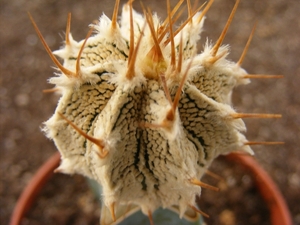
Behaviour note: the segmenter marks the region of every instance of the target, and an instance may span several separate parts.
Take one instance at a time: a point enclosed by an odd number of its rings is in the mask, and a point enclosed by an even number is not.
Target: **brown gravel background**
[[[88,24],[100,16],[104,12],[111,18],[114,1],[92,0],[87,1],[71,0],[33,0],[29,1],[21,0],[0,0],[0,35],[1,40],[0,67],[0,92],[1,108],[0,125],[1,129],[0,186],[0,224],[8,224],[9,218],[16,202],[22,190],[41,164],[56,151],[53,143],[47,140],[40,131],[40,124],[50,117],[55,108],[57,96],[49,94],[42,94],[42,90],[52,87],[45,82],[53,73],[53,64],[39,41],[29,20],[26,11],[31,12],[51,49],[58,49],[62,43],[64,34],[67,12],[72,12],[72,34],[77,41],[84,38],[88,30]],[[300,74],[299,58],[300,46],[300,21],[299,17],[300,7],[299,0],[242,0],[224,43],[230,44],[232,50],[230,58],[236,61],[240,55],[254,23],[258,21],[256,33],[242,67],[252,74],[283,74],[286,78],[278,80],[254,80],[250,85],[238,88],[234,94],[234,106],[240,112],[273,113],[279,113],[283,114],[283,119],[251,120],[246,120],[248,128],[247,136],[249,140],[266,141],[283,141],[287,144],[280,146],[268,146],[254,147],[257,159],[264,167],[279,186],[289,206],[295,224],[300,224],[300,153],[298,145],[300,134],[300,100],[299,96]],[[208,36],[214,42],[218,37],[234,4],[234,0],[216,0],[208,14],[199,50]],[[79,177],[70,178],[61,174],[63,177],[56,188],[61,189],[60,202],[77,202],[77,206],[84,205],[80,199],[80,191],[86,193],[86,190],[77,189],[78,196],[70,196],[67,188],[70,183],[74,182],[80,185],[83,180]],[[166,14],[165,1],[149,1],[143,0],[144,4],[149,6],[164,19]],[[43,214],[36,216],[36,223],[27,222],[23,224],[43,224]],[[48,205],[59,203],[50,199],[41,206],[45,211]],[[54,190],[48,188],[48,196],[55,198]],[[75,224],[75,222],[61,220],[59,224]],[[69,215],[67,209],[62,207],[59,212]],[[85,212],[90,213],[94,211],[83,207]],[[138,1],[135,8],[140,9]],[[247,217],[244,222],[240,224],[247,224]],[[173,0],[173,7],[177,1]]]

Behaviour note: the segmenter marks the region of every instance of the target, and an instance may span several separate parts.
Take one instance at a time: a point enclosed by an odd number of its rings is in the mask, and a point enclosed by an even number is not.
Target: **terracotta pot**
[[[226,156],[227,160],[236,162],[240,164],[246,168],[252,175],[256,183],[256,185],[262,197],[265,201],[270,211],[271,223],[273,225],[292,225],[291,216],[285,201],[277,186],[263,168],[255,161],[253,157],[247,155],[239,154],[235,154],[233,153]]]
[[[22,219],[25,214],[30,208],[36,196],[43,187],[46,182],[53,176],[53,173],[54,169],[58,167],[60,162],[60,154],[61,153],[57,152],[50,158],[39,168],[37,172],[32,178],[22,193],[17,202],[11,217],[10,225],[19,225]]]
[[[279,190],[275,184],[269,176],[259,165],[253,158],[245,155],[239,154],[230,154],[225,157],[225,159],[231,161],[238,163],[245,167],[252,175],[255,180],[258,189],[261,195],[266,202],[269,208],[271,217],[271,225],[292,225],[291,217],[285,201],[282,196]],[[43,187],[46,182],[50,179],[53,174],[53,170],[59,166],[60,160],[60,153],[55,153],[47,162],[42,165],[24,190],[16,204],[13,213],[11,217],[10,225],[18,225],[23,217],[31,206],[36,196]]]

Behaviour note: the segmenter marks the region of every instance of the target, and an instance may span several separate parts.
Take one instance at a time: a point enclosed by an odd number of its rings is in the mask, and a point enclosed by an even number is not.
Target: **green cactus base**
[[[167,209],[162,209],[160,208],[153,213],[153,221],[155,225],[171,225],[169,224],[176,225],[205,225],[202,218],[201,216],[198,221],[192,222],[188,221],[184,219],[180,219],[177,213]],[[148,217],[144,215],[140,210],[132,215],[126,218],[121,222],[117,225],[135,225],[133,224],[139,225],[143,224],[144,225],[150,225],[150,222]]]
[[[198,217],[199,219],[195,221],[189,221],[185,219],[180,219],[179,214],[171,210],[159,208],[154,212],[152,216],[154,224],[157,225],[171,225],[169,224],[176,225],[205,225],[202,215]],[[145,215],[139,210],[138,211],[129,216],[124,216],[124,219],[123,219],[117,223],[113,223],[111,224],[124,225],[150,225],[150,223],[149,218]],[[102,187],[95,181],[90,179],[86,179],[91,189],[95,195],[98,200],[99,198],[99,202],[102,208],[101,197],[102,199]]]

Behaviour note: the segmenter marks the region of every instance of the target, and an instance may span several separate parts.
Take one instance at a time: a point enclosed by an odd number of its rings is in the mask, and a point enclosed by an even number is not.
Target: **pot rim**
[[[267,204],[270,211],[272,225],[291,225],[292,223],[291,216],[289,210],[285,201],[281,193],[278,188],[274,182],[264,169],[258,164],[254,158],[250,156],[237,153],[232,153],[225,156],[226,160],[235,162],[240,164],[250,172],[252,176],[255,180],[256,185],[261,195]],[[42,165],[31,179],[23,191],[18,200],[14,208],[10,221],[10,225],[18,225],[33,203],[37,195],[44,186],[47,181],[53,176],[53,170],[59,166],[60,160],[60,153],[56,152]]]
[[[225,156],[226,159],[240,164],[247,170],[251,173],[257,187],[262,197],[265,201],[270,211],[271,223],[273,225],[292,225],[292,221],[289,209],[279,189],[275,183],[265,170],[264,170],[252,156],[238,153],[232,153]]]

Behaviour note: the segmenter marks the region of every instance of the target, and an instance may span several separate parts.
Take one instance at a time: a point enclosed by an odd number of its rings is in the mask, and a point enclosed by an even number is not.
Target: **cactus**
[[[203,26],[205,15],[212,4],[213,0],[196,9],[187,1],[188,17],[176,30],[173,26],[179,18],[182,0],[172,9],[168,1],[168,17],[163,21],[147,8],[140,14],[133,10],[131,0],[123,6],[121,20],[117,21],[119,0],[117,0],[112,18],[102,15],[97,23],[90,25],[91,29],[84,40],[76,43],[70,32],[71,16],[68,17],[65,44],[63,48],[52,53],[31,16],[30,17],[42,42],[58,69],[55,77],[50,78],[50,83],[55,85],[54,91],[61,94],[55,113],[44,125],[45,134],[53,140],[61,154],[61,164],[55,171],[69,174],[78,173],[94,180],[101,186],[103,202],[101,224],[109,224],[122,220],[124,216],[140,209],[153,222],[153,213],[159,208],[167,208],[177,211],[180,217],[192,221],[199,221],[199,214],[209,216],[195,206],[195,198],[201,194],[201,188],[218,189],[205,183],[200,180],[214,159],[219,155],[237,151],[254,154],[249,145],[258,144],[280,144],[280,142],[252,142],[247,140],[243,133],[247,129],[242,119],[246,117],[261,118],[278,118],[279,114],[255,114],[239,113],[234,110],[231,103],[232,88],[250,83],[250,78],[277,78],[281,76],[254,75],[248,74],[241,66],[253,34],[253,30],[243,53],[237,63],[228,60],[229,46],[221,44],[240,1],[237,0],[225,27],[214,46],[208,39],[201,53],[197,54],[197,46]],[[63,65],[58,61],[56,55],[63,60]]]

